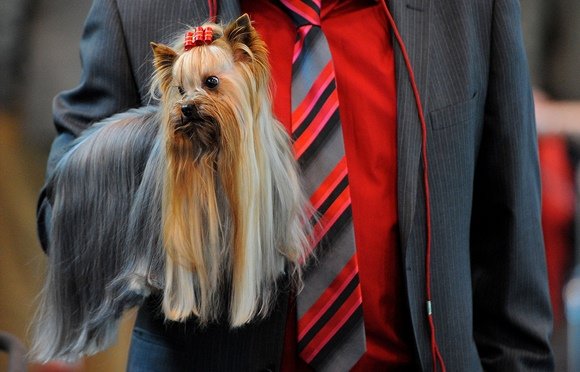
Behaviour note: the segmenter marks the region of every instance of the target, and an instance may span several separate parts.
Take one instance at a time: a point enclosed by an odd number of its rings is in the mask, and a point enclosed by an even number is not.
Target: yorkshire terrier
[[[283,275],[289,275],[298,284],[308,242],[308,203],[301,187],[289,137],[282,126],[273,116],[269,88],[270,78],[266,46],[245,15],[225,26],[210,24],[189,30],[170,46],[152,43],[155,64],[150,93],[161,100],[159,106],[132,110],[94,125],[79,137],[60,162],[50,181],[50,199],[53,209],[47,278],[34,328],[33,358],[42,362],[54,359],[71,360],[103,350],[114,340],[120,317],[126,309],[140,305],[149,294],[159,292],[162,297],[162,309],[167,319],[180,322],[194,315],[201,325],[227,317],[230,327],[238,327],[269,314],[277,291],[276,281]]]

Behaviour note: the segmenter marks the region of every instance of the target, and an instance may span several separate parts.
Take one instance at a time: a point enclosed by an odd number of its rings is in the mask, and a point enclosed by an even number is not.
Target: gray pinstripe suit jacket
[[[551,370],[553,365],[549,341],[551,322],[540,220],[540,193],[533,111],[519,23],[519,4],[517,0],[391,0],[389,4],[408,49],[427,114],[433,235],[432,275],[434,317],[437,329],[437,340],[449,371],[510,371]],[[147,80],[151,73],[149,41],[161,41],[183,24],[199,23],[209,17],[206,1],[96,0],[89,15],[81,45],[83,71],[80,86],[57,96],[54,102],[54,118],[59,134],[52,149],[48,169],[49,174],[69,141],[92,122],[121,111],[147,103]],[[432,370],[425,304],[425,203],[421,179],[421,129],[400,51],[396,48],[398,95],[398,199],[400,231],[407,296],[412,322],[418,362],[422,370]],[[285,315],[283,311],[274,315],[265,326],[250,327],[241,339],[203,334],[207,343],[222,350],[222,355],[236,355],[236,369],[256,370],[279,363]],[[237,1],[219,1],[221,20],[231,19],[240,12]],[[39,231],[42,240],[46,240],[45,226],[50,212],[42,193],[39,211]],[[247,349],[249,344],[263,340],[279,346],[270,349]],[[239,356],[249,350],[253,356]]]

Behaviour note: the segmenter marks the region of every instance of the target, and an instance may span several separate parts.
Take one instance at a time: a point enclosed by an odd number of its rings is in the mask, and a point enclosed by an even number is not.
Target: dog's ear
[[[248,14],[244,14],[226,26],[224,30],[224,37],[230,44],[233,50],[236,61],[248,61],[267,62],[267,50],[265,44],[261,39],[255,28],[252,25]]]
[[[154,65],[156,78],[158,81],[161,92],[165,93],[170,85],[172,80],[172,67],[177,57],[177,53],[172,49],[165,45],[152,42],[150,44],[153,51],[154,57],[153,63]]]

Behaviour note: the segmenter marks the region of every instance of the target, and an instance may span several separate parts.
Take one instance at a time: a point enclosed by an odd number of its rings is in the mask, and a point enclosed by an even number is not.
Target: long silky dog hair
[[[286,272],[298,283],[308,240],[308,204],[301,187],[289,137],[272,113],[266,47],[245,15],[225,27],[207,23],[213,34],[209,44],[185,49],[183,35],[170,46],[152,43],[155,71],[150,91],[160,99],[160,106],[130,110],[94,125],[78,138],[60,162],[50,181],[50,200],[53,207],[47,279],[34,325],[33,359],[41,361],[56,359],[73,360],[105,349],[116,336],[119,319],[126,309],[140,305],[146,296],[157,291],[163,295],[162,309],[167,319],[181,321],[193,315],[203,325],[227,315],[231,327],[237,327],[268,314],[277,291],[276,281]]]

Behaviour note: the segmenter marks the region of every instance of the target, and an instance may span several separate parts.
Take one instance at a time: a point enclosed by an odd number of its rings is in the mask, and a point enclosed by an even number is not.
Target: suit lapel
[[[227,23],[235,19],[241,15],[241,9],[239,1],[235,0],[222,0],[218,2],[218,22]]]
[[[397,91],[397,119],[398,173],[398,210],[402,249],[404,258],[412,231],[418,193],[418,187],[422,187],[422,168],[420,164],[421,152],[421,127],[407,69],[401,51],[395,38],[393,36],[393,44],[395,51]],[[424,112],[428,104],[427,88],[430,0],[389,0],[388,4],[407,49],[423,105]]]

